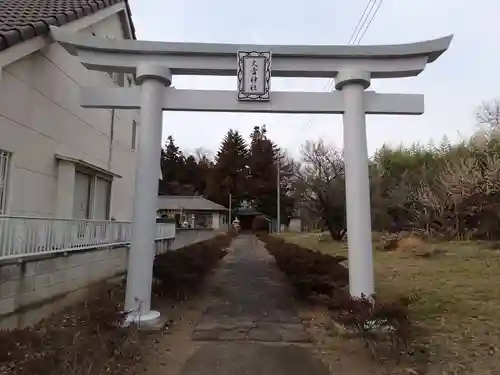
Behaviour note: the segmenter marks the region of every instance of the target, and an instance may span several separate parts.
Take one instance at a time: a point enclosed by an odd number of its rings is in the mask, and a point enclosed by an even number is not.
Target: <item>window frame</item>
[[[96,198],[97,197],[96,190],[97,182],[99,179],[104,181],[107,182],[106,197],[106,205],[104,219],[97,219],[99,220],[103,220],[110,221],[111,196],[112,184],[112,180],[108,178],[106,178],[98,174],[95,174],[93,180],[92,179],[93,189],[93,211],[92,216],[95,220],[96,204],[97,203]]]
[[[75,183],[73,187],[73,218],[76,218],[75,213],[75,205],[76,189],[77,183],[76,185],[77,177],[76,179],[77,174],[85,175],[88,179],[88,186],[86,186],[87,194],[86,210],[85,214],[85,218],[77,218],[84,220],[90,220],[92,216],[93,212],[92,204],[93,200],[93,184],[94,176],[87,171],[83,171],[75,168]]]
[[[96,186],[98,178],[107,181],[108,185],[106,198],[106,202],[105,219],[98,219],[100,220],[109,221],[111,216],[111,200],[112,192],[113,178],[86,167],[75,164],[75,174],[79,173],[87,175],[90,177],[90,183],[88,199],[88,211],[86,220],[95,220],[96,204]],[[75,192],[76,184],[73,188],[73,193]],[[74,216],[74,206],[73,208],[73,218]]]

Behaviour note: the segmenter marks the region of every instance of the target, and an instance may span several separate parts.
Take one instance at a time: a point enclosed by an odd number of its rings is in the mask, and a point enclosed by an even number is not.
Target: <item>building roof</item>
[[[227,208],[209,200],[201,196],[180,196],[164,195],[158,197],[158,210],[175,210],[198,211],[227,211]]]
[[[268,217],[267,216],[260,212],[255,209],[256,208],[250,207],[241,207],[234,210],[234,214],[240,216],[258,216],[260,215],[264,216]]]
[[[12,46],[36,37],[49,34],[49,26],[61,26],[94,13],[118,3],[125,3],[127,7],[127,11],[132,31],[133,39],[136,39],[134,26],[130,17],[130,11],[128,0],[0,0],[0,52]]]

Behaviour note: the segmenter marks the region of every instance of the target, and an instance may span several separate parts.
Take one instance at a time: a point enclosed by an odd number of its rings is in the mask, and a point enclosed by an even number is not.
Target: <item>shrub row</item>
[[[190,294],[197,290],[203,281],[204,277],[208,274],[227,253],[226,249],[229,245],[232,239],[232,235],[228,234],[221,234],[212,239],[185,247],[181,250],[177,251],[170,251],[156,256],[153,268],[153,276],[154,280],[153,289],[156,294],[178,299],[184,299]]]
[[[259,234],[259,238],[266,243],[266,248],[273,255],[280,270],[285,273],[294,287],[298,298],[311,302],[324,304],[331,312],[331,317],[345,328],[363,339],[366,347],[370,349],[375,356],[381,347],[377,343],[388,341],[379,338],[389,338],[391,353],[399,353],[406,351],[411,337],[412,328],[408,316],[408,306],[411,301],[407,298],[399,298],[389,301],[383,301],[371,296],[360,298],[352,298],[348,291],[349,273],[347,268],[340,263],[348,259],[342,256],[334,256],[317,252],[266,234]],[[381,348],[388,348],[385,344]]]
[[[0,374],[24,375],[103,374],[123,374],[135,365],[140,355],[140,344],[134,329],[116,329],[117,325],[123,321],[122,308],[124,294],[120,286],[111,286],[102,284],[88,294],[93,296],[86,302],[72,307],[41,321],[35,327],[5,331],[0,331]]]
[[[285,273],[294,287],[298,298],[310,301],[324,300],[327,299],[332,303],[340,299],[343,291],[347,289],[349,280],[348,269],[340,263],[348,258],[340,256],[332,256],[300,247],[301,246],[295,244],[286,242],[282,239],[270,235],[260,234],[260,239],[264,241],[269,252],[273,255],[280,270]]]
[[[252,230],[254,233],[258,233],[262,232],[265,233],[269,233],[269,223],[263,215],[258,215],[253,219],[252,224]]]

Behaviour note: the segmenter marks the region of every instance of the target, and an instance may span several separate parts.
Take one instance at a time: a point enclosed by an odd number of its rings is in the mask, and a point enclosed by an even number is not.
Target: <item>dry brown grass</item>
[[[123,320],[123,314],[121,314],[124,291],[121,285],[103,283],[90,287],[86,301],[66,309],[43,320],[33,327],[8,331],[0,331],[0,374],[25,375],[44,374],[57,375],[61,374],[76,375],[121,374],[132,373],[133,368],[141,354],[141,342],[136,328],[123,329],[119,327]]]
[[[411,236],[399,239],[397,242],[397,250],[410,253],[416,256],[431,256],[437,254],[436,247],[424,241],[420,238],[416,236]]]
[[[412,319],[426,332],[416,340],[430,356],[428,374],[500,374],[500,251],[491,249],[491,244],[484,242],[453,242],[430,244],[412,239],[397,245],[410,251],[374,251],[374,258],[377,293],[382,296],[411,295],[416,297],[416,302],[411,305]],[[285,234],[286,239],[323,252],[347,255],[347,244],[324,240],[320,242],[317,234]],[[414,256],[424,251],[440,256]]]

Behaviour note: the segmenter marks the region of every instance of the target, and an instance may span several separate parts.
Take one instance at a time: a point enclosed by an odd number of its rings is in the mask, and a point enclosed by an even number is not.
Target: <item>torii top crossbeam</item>
[[[449,46],[453,36],[422,42],[396,45],[363,46],[357,45],[337,46],[317,45],[313,46],[281,45],[247,45],[200,43],[179,43],[108,39],[69,32],[52,27],[52,36],[72,54],[79,56],[83,65],[92,70],[97,70],[135,73],[137,66],[143,62],[154,63],[169,67],[172,74],[187,75],[236,75],[235,57],[238,50],[255,51],[273,51],[272,74],[276,77],[314,77],[333,78],[341,69],[354,67],[371,73],[371,78],[389,78],[415,76],[423,70],[426,64],[435,61]]]

